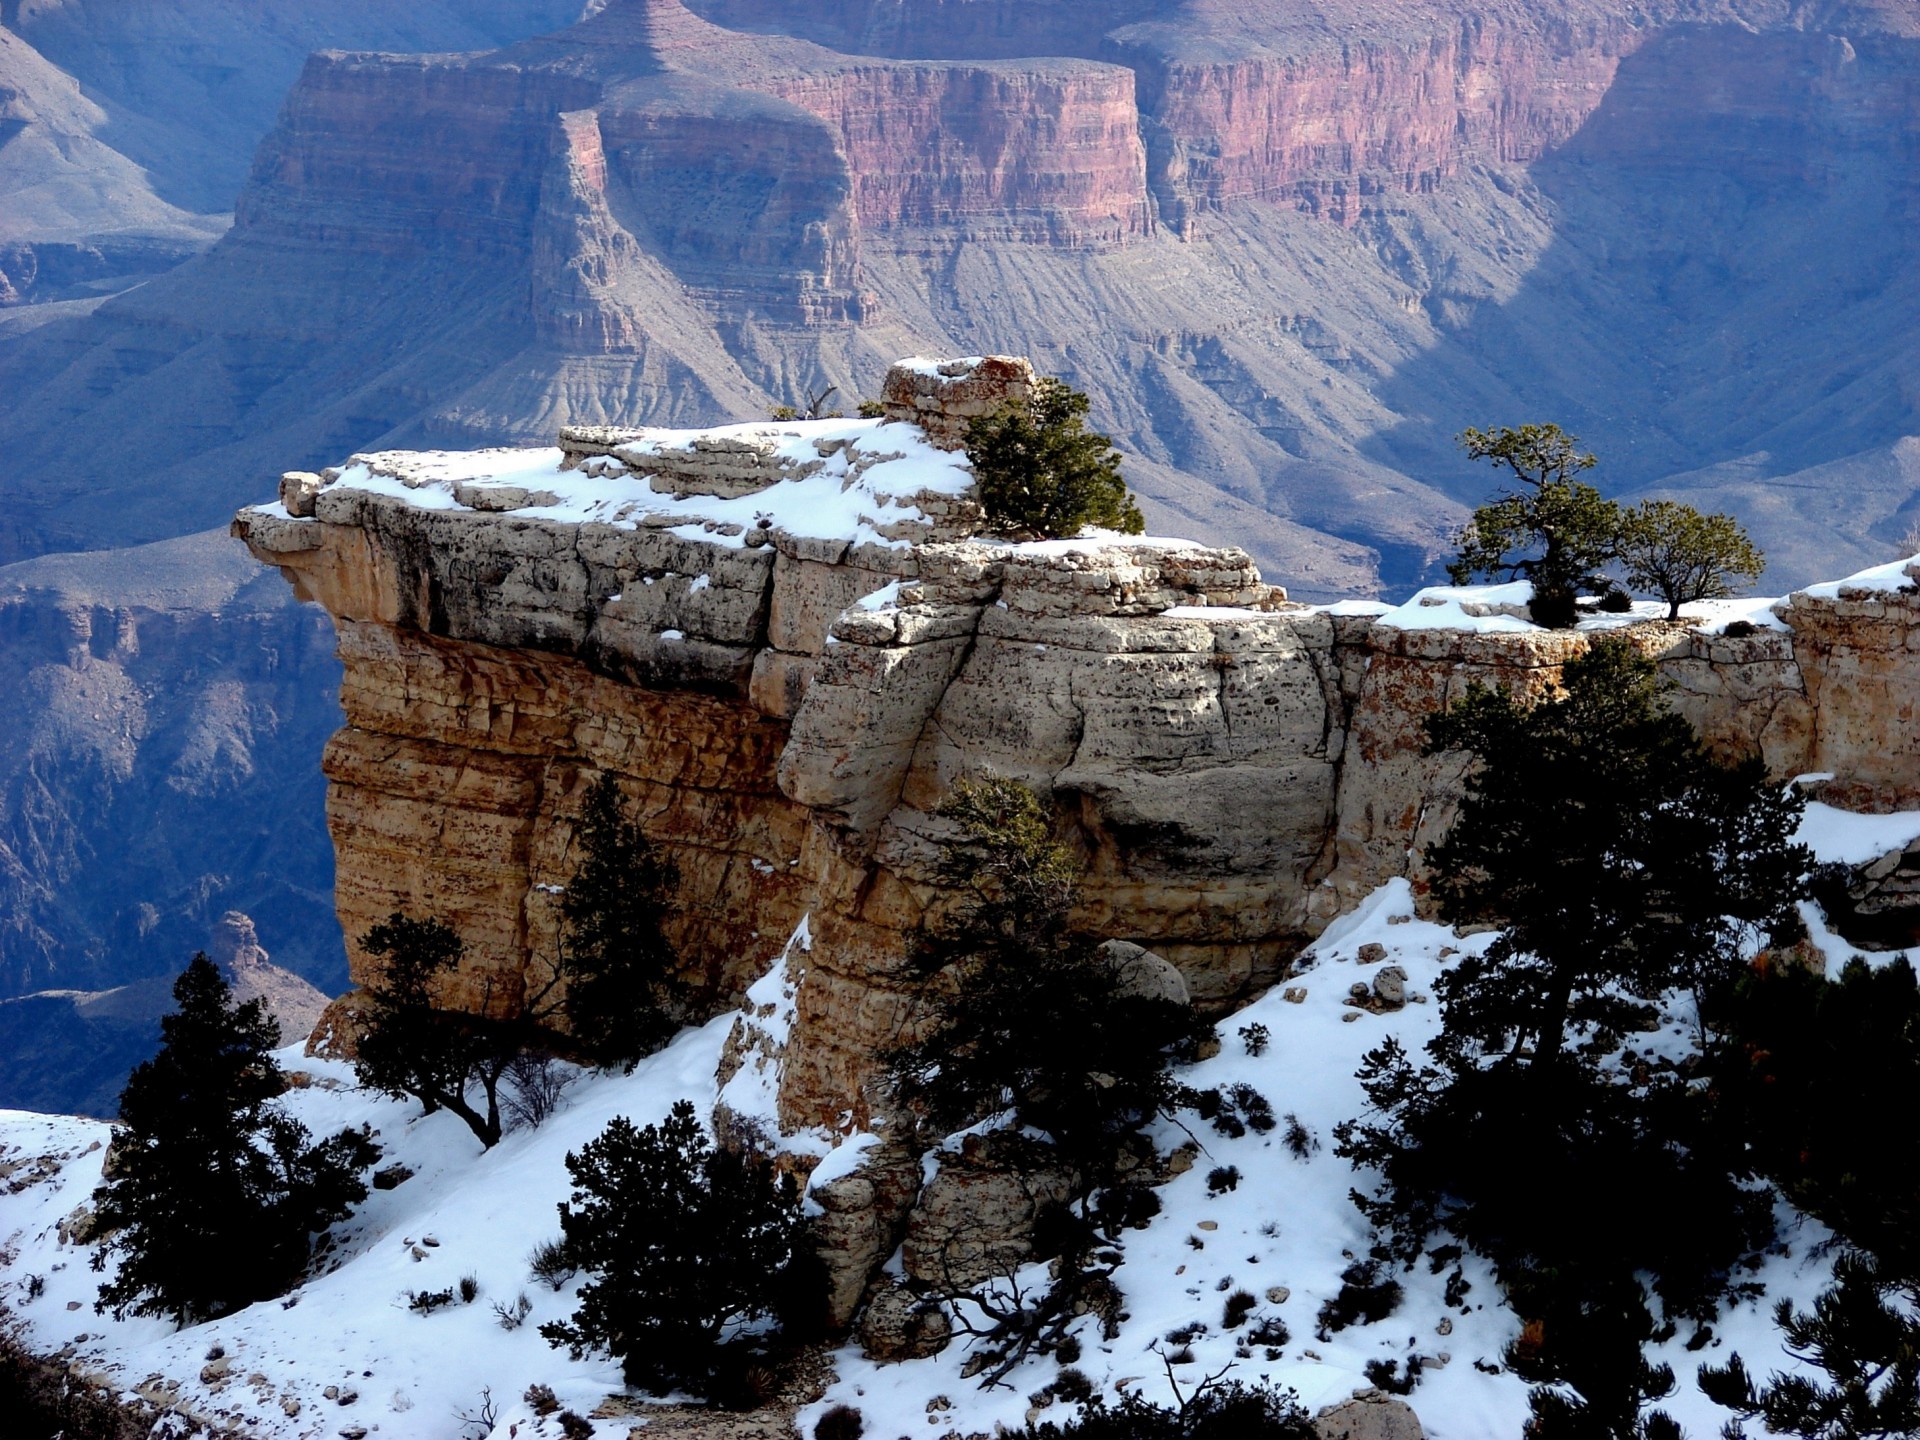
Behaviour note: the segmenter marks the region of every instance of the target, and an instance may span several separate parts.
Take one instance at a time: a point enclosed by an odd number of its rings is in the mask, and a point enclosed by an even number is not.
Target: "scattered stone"
[[[1277,1305],[1286,1303],[1290,1296],[1290,1288],[1285,1286],[1272,1286],[1266,1292],[1266,1298],[1268,1302]]]
[[[1215,1231],[1219,1228],[1217,1221],[1209,1220],[1203,1220],[1198,1222],[1196,1228],[1205,1231]]]
[[[1409,923],[1413,917],[1409,915],[1400,914],[1388,917],[1387,923],[1390,925],[1401,925]]]
[[[1307,989],[1303,987],[1287,987],[1283,992],[1282,998],[1285,1002],[1295,1004],[1303,1003],[1307,997]]]
[[[1342,1016],[1343,1022],[1350,1023],[1357,1021],[1360,1017],[1360,1013],[1356,1010],[1349,1010]]]
[[[1356,982],[1350,986],[1349,994],[1351,999],[1362,1002],[1370,996],[1371,990],[1367,982]]]
[[[1357,955],[1358,963],[1365,965],[1380,963],[1386,959],[1388,953],[1386,948],[1383,944],[1376,942],[1369,942],[1360,946]]]
[[[392,1190],[412,1178],[415,1172],[402,1163],[396,1162],[374,1172],[372,1179],[372,1185],[375,1190]]]
[[[1375,975],[1373,986],[1373,994],[1380,1007],[1389,1010],[1402,1009],[1407,1002],[1407,975],[1405,970],[1398,966],[1386,966]]]
[[[1441,1336],[1449,1336],[1454,1329],[1451,1317],[1443,1317],[1436,1326],[1436,1333]]]

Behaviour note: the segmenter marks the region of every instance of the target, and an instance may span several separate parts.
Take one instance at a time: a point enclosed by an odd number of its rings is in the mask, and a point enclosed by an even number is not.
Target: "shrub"
[[[502,1330],[511,1332],[520,1329],[531,1312],[534,1305],[523,1291],[511,1305],[501,1302],[495,1302],[491,1307]]]
[[[1270,1032],[1267,1026],[1257,1022],[1239,1028],[1238,1033],[1248,1056],[1258,1058],[1266,1052],[1270,1043]]]
[[[555,1239],[539,1243],[530,1254],[528,1261],[530,1272],[552,1290],[558,1292],[578,1273],[579,1267],[564,1239]]]
[[[1235,1330],[1245,1323],[1258,1303],[1255,1296],[1249,1291],[1243,1289],[1234,1291],[1224,1304],[1222,1327],[1226,1330]]]
[[[1315,1434],[1311,1421],[1292,1393],[1231,1383],[1204,1384],[1189,1396],[1176,1391],[1176,1406],[1169,1408],[1154,1407],[1132,1391],[1111,1407],[1091,1402],[1075,1420],[1031,1425],[1025,1433],[1033,1440],[1310,1440]]]
[[[409,1311],[423,1315],[428,1315],[439,1309],[449,1307],[454,1303],[455,1298],[454,1291],[450,1288],[432,1291],[412,1290],[405,1292],[406,1307]]]
[[[1297,1160],[1307,1160],[1321,1148],[1319,1140],[1308,1126],[1292,1111],[1285,1116],[1286,1128],[1282,1139],[1287,1149]]]
[[[589,1440],[595,1433],[595,1427],[586,1418],[571,1410],[566,1410],[561,1412],[557,1418],[562,1440]]]
[[[1765,568],[1764,557],[1733,516],[1722,514],[1703,514],[1687,505],[1668,500],[1646,500],[1622,518],[1618,554],[1625,567],[1629,584],[1652,592],[1669,605],[1668,619],[1677,619],[1683,603],[1735,595],[1734,577],[1756,580]]]
[[[1390,1277],[1380,1257],[1354,1261],[1343,1271],[1341,1290],[1322,1304],[1317,1319],[1319,1339],[1326,1341],[1334,1334],[1355,1324],[1371,1324],[1391,1316],[1398,1307],[1404,1292],[1401,1284]]]
[[[885,403],[879,400],[868,399],[859,402],[857,412],[860,418],[867,419],[876,419],[883,418],[886,412]]]
[[[864,1423],[860,1412],[852,1407],[844,1404],[837,1404],[823,1413],[814,1428],[814,1440],[859,1440],[864,1432]]]
[[[1210,1196],[1217,1196],[1237,1189],[1241,1176],[1238,1167],[1234,1166],[1214,1167],[1207,1176],[1207,1188]]]
[[[346,1130],[316,1144],[305,1127],[269,1106],[286,1084],[272,1053],[281,1036],[259,999],[233,1005],[229,987],[214,964],[199,954],[172,987],[176,1010],[163,1019],[161,1050],[133,1072],[119,1100],[124,1129],[115,1138],[110,1176],[95,1193],[99,1229],[108,1237],[91,1262],[98,1271],[117,1255],[118,1273],[101,1287],[96,1309],[117,1315],[166,1315],[184,1324],[218,1316],[247,1303],[282,1293],[298,1279],[310,1258],[313,1235],[343,1218],[368,1194],[362,1173],[378,1159],[378,1147],[362,1132]]]
[[[1090,525],[1136,535],[1144,530],[1144,520],[1121,475],[1118,456],[1109,437],[1086,429],[1089,398],[1054,378],[1039,379],[1029,399],[1010,403],[994,414],[972,421],[965,440],[989,523],[999,530],[1027,538],[1072,537]]]
[[[523,1401],[537,1417],[544,1417],[553,1413],[559,1409],[558,1399],[551,1387],[543,1383],[533,1383],[527,1388],[523,1395]]]
[[[477,1298],[480,1292],[480,1288],[477,1276],[469,1274],[460,1279],[457,1287],[459,1298],[463,1304],[472,1304]]]
[[[541,1051],[525,1051],[508,1061],[504,1076],[503,1112],[508,1123],[514,1127],[537,1128],[559,1108],[567,1092],[578,1079],[578,1072],[552,1055]]]
[[[566,1157],[575,1192],[559,1213],[570,1254],[589,1275],[572,1320],[542,1325],[542,1335],[578,1356],[591,1349],[605,1350],[621,1360],[628,1380],[659,1395],[679,1387],[701,1395],[714,1395],[750,1358],[755,1341],[734,1334],[744,1325],[773,1315],[799,1243],[799,1198],[791,1176],[778,1176],[769,1162],[711,1146],[690,1103],[682,1100],[663,1123],[639,1128],[618,1116],[597,1139]]]
[[[1548,628],[1568,628],[1575,623],[1577,596],[1607,588],[1601,572],[1617,555],[1621,522],[1618,509],[1591,486],[1573,478],[1598,463],[1593,455],[1577,451],[1578,440],[1552,424],[1481,430],[1469,428],[1458,439],[1468,456],[1506,469],[1521,486],[1478,508],[1459,537],[1460,553],[1448,570],[1455,585],[1481,578],[1532,581],[1531,618]]]

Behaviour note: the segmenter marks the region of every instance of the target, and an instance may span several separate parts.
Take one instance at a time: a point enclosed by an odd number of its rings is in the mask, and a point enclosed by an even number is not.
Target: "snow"
[[[1176,605],[1160,613],[1160,618],[1182,620],[1229,621],[1262,620],[1275,618],[1271,612],[1236,606]]]
[[[1221,1309],[1232,1290],[1244,1288],[1262,1299],[1247,1326],[1277,1316],[1293,1337],[1272,1362],[1262,1349],[1233,1365],[1232,1378],[1293,1388],[1309,1410],[1340,1401],[1366,1384],[1366,1361],[1424,1355],[1430,1366],[1410,1398],[1431,1440],[1512,1440],[1527,1417],[1526,1386],[1511,1374],[1486,1375],[1474,1362],[1495,1367],[1520,1328],[1485,1265],[1468,1257],[1466,1312],[1444,1305],[1445,1274],[1394,1272],[1407,1294],[1391,1318],[1316,1338],[1319,1306],[1338,1292],[1349,1254],[1364,1254],[1371,1236],[1348,1191],[1371,1182],[1331,1154],[1333,1125],[1362,1111],[1365,1101],[1353,1076],[1363,1054],[1392,1033],[1414,1054],[1438,1032],[1438,1006],[1414,1002],[1396,1014],[1375,1015],[1343,1005],[1351,983],[1374,972],[1356,963],[1360,946],[1378,942],[1409,976],[1409,993],[1430,995],[1443,967],[1441,947],[1473,952],[1491,941],[1488,934],[1465,939],[1415,916],[1408,882],[1394,879],[1330,927],[1300,962],[1305,971],[1219,1025],[1222,1053],[1182,1076],[1197,1087],[1251,1084],[1271,1101],[1282,1127],[1232,1140],[1188,1118],[1205,1149],[1192,1169],[1162,1189],[1163,1211],[1145,1230],[1128,1232],[1117,1280],[1128,1317],[1114,1341],[1103,1341],[1092,1321],[1082,1323],[1080,1368],[1109,1396],[1125,1385],[1162,1404],[1173,1401],[1160,1360],[1147,1346],[1197,1319],[1210,1329],[1190,1343],[1195,1359],[1175,1369],[1185,1387],[1234,1360],[1236,1332],[1221,1331]],[[862,1410],[870,1436],[942,1435],[946,1427],[930,1425],[929,1402],[946,1395],[968,1434],[1021,1428],[1032,1396],[1059,1373],[1051,1360],[1031,1361],[992,1392],[959,1374],[969,1352],[958,1340],[938,1357],[889,1365],[863,1360],[852,1346],[837,1357],[838,1378],[822,1400],[801,1413],[803,1435],[830,1405],[843,1402]],[[1790,1216],[1782,1235],[1788,1253],[1770,1257],[1756,1276],[1764,1294],[1727,1309],[1714,1323],[1715,1341],[1698,1353],[1687,1353],[1688,1324],[1652,1357],[1672,1364],[1680,1385],[1666,1406],[1695,1434],[1715,1434],[1728,1417],[1698,1394],[1692,1380],[1701,1362],[1721,1363],[1735,1348],[1759,1372],[1790,1366],[1769,1312],[1782,1295],[1805,1304],[1824,1284],[1830,1268],[1812,1252],[1824,1231]],[[1289,1115],[1298,1116],[1320,1147],[1297,1160],[1281,1141]],[[1237,1031],[1256,1022],[1270,1029],[1270,1046],[1259,1058],[1248,1055]],[[1206,1173],[1229,1164],[1242,1172],[1236,1189],[1210,1198]],[[1663,1038],[1677,1044],[1690,1027],[1690,1015],[1677,1007]],[[1188,1138],[1179,1127],[1163,1122],[1155,1138],[1168,1150]],[[1291,1292],[1278,1304],[1263,1298],[1275,1286]],[[1289,987],[1307,992],[1298,1004],[1284,998]],[[1038,1283],[1043,1267],[1030,1267],[1023,1279]],[[1450,1335],[1437,1334],[1443,1316],[1453,1321]]]
[[[1488,633],[1519,632],[1539,629],[1524,615],[1532,594],[1532,584],[1524,580],[1489,586],[1431,587],[1420,590],[1404,604],[1381,615],[1376,623],[1384,627],[1405,630],[1447,629]]]
[[[350,1067],[282,1051],[282,1065],[311,1079],[279,1102],[319,1134],[365,1122],[413,1178],[372,1196],[338,1234],[334,1263],[286,1298],[178,1332],[159,1320],[115,1321],[90,1309],[101,1278],[56,1231],[97,1185],[108,1126],[88,1120],[0,1112],[0,1160],[50,1156],[45,1175],[17,1167],[0,1199],[0,1244],[21,1252],[0,1283],[41,1349],[65,1347],[130,1386],[157,1374],[177,1383],[182,1401],[204,1412],[229,1411],[250,1433],[276,1440],[323,1440],[349,1423],[421,1440],[454,1440],[487,1386],[501,1407],[494,1440],[539,1434],[518,1396],[536,1380],[584,1415],[621,1387],[617,1365],[601,1357],[573,1361],[540,1338],[537,1326],[572,1311],[577,1278],[556,1295],[530,1276],[527,1253],[559,1232],[554,1207],[569,1194],[564,1159],[619,1114],[654,1123],[683,1095],[707,1113],[716,1102],[771,1128],[780,1057],[793,1027],[795,989],[814,942],[804,919],[738,1012],[684,1033],[628,1075],[584,1076],[543,1128],[516,1131],[485,1153],[456,1118],[353,1088]],[[1162,1403],[1172,1398],[1152,1343],[1197,1320],[1208,1326],[1176,1373],[1186,1385],[1232,1361],[1238,1335],[1220,1330],[1225,1298],[1242,1286],[1261,1300],[1249,1325],[1274,1316],[1292,1332],[1276,1360],[1257,1348],[1231,1375],[1293,1388],[1310,1409],[1339,1401],[1364,1384],[1367,1361],[1425,1355],[1430,1365],[1410,1399],[1432,1440],[1512,1440],[1526,1417],[1525,1385],[1508,1373],[1488,1374],[1519,1329],[1485,1265],[1468,1259],[1466,1309],[1446,1307],[1444,1281],[1424,1265],[1396,1274],[1407,1294],[1391,1318],[1317,1339],[1316,1315],[1370,1235],[1348,1192],[1371,1181],[1331,1154],[1333,1126],[1364,1108],[1354,1072],[1365,1052],[1391,1034],[1415,1054],[1438,1032],[1440,1007],[1428,1001],[1380,1016],[1344,1005],[1351,984],[1374,973],[1357,961],[1362,945],[1381,944],[1416,996],[1432,996],[1447,947],[1471,953],[1490,942],[1416,917],[1409,883],[1394,879],[1333,923],[1299,960],[1293,977],[1219,1026],[1222,1050],[1181,1077],[1197,1087],[1252,1085],[1270,1100],[1282,1127],[1230,1140],[1187,1115],[1203,1150],[1193,1168],[1160,1191],[1165,1209],[1145,1230],[1128,1232],[1118,1280],[1129,1317],[1111,1342],[1083,1321],[1081,1369],[1108,1395],[1125,1384]],[[835,1402],[861,1409],[869,1436],[943,1436],[1021,1428],[1031,1396],[1058,1374],[1052,1360],[1032,1361],[991,1392],[960,1376],[969,1348],[962,1340],[932,1358],[881,1366],[844,1347],[828,1394],[801,1414],[802,1434]],[[1667,1406],[1695,1434],[1714,1434],[1726,1417],[1693,1389],[1696,1366],[1739,1352],[1760,1372],[1788,1366],[1769,1312],[1779,1297],[1806,1304],[1828,1277],[1820,1227],[1789,1216],[1782,1247],[1753,1277],[1762,1294],[1722,1312],[1708,1348],[1688,1354],[1689,1325],[1650,1357],[1672,1364],[1681,1384]],[[810,1188],[852,1172],[877,1141],[865,1131],[783,1138],[795,1153],[821,1157]],[[467,1273],[479,1280],[480,1300],[420,1317],[404,1309],[407,1290],[452,1287]],[[1636,1037],[1636,1048],[1684,1043],[1692,1014],[1676,1003],[1658,1035]],[[214,1344],[229,1354],[234,1377],[218,1390],[198,1377]],[[491,1308],[525,1294],[533,1309],[519,1330],[502,1330]],[[718,1093],[714,1073],[733,1027],[741,1065]],[[1297,1159],[1281,1138],[1295,1116],[1320,1147]],[[1259,1022],[1272,1034],[1266,1053],[1249,1056],[1238,1031]],[[1238,1188],[1210,1197],[1207,1172],[1237,1166]],[[1169,1152],[1189,1138],[1178,1124],[1161,1122],[1154,1137]],[[346,1408],[322,1398],[326,1385],[351,1386],[359,1398]],[[43,1276],[45,1293],[25,1299],[27,1275]]]
[[[1182,537],[1138,535],[1088,526],[1079,536],[1065,538],[1023,542],[1009,548],[1022,555],[1057,557],[1091,553],[1117,546],[1148,551],[1172,552],[1207,548],[1202,542]]]
[[[877,528],[925,517],[912,500],[921,493],[960,497],[972,490],[973,476],[965,456],[933,447],[918,426],[865,419],[752,423],[704,429],[648,429],[615,447],[615,458],[645,467],[646,460],[689,451],[699,442],[743,441],[762,448],[788,467],[817,466],[810,472],[734,498],[657,493],[643,474],[590,474],[592,467],[563,471],[564,452],[557,448],[407,452],[354,456],[326,489],[349,489],[392,498],[421,509],[468,512],[454,496],[457,486],[518,487],[556,497],[553,504],[530,504],[508,512],[514,517],[566,523],[604,523],[628,530],[645,525],[711,544],[742,547],[747,533],[770,525],[800,535],[903,548],[910,542],[883,537]]]
[[[1815,584],[1798,593],[1814,598],[1836,600],[1853,593],[1893,593],[1913,588],[1916,582],[1910,571],[1920,566],[1920,556],[1913,556],[1866,569],[1839,580]]]
[[[54,1156],[57,1171],[0,1199],[0,1245],[17,1247],[20,1259],[0,1275],[0,1292],[26,1322],[35,1347],[51,1351],[73,1342],[77,1360],[109,1370],[129,1387],[156,1373],[178,1383],[181,1403],[199,1412],[230,1411],[249,1433],[285,1439],[331,1436],[349,1422],[423,1440],[452,1440],[463,1433],[456,1414],[476,1409],[484,1386],[501,1406],[500,1440],[516,1419],[531,1434],[519,1395],[535,1380],[552,1385],[563,1404],[587,1414],[622,1384],[617,1364],[602,1357],[574,1362],[539,1337],[538,1324],[570,1315],[578,1279],[556,1294],[532,1277],[525,1260],[534,1246],[559,1235],[556,1207],[571,1190],[563,1159],[623,1113],[642,1125],[659,1121],[682,1095],[710,1109],[720,1049],[735,1017],[728,1015],[683,1034],[628,1075],[587,1076],[569,1092],[560,1112],[539,1129],[515,1131],[486,1153],[457,1118],[353,1088],[350,1066],[305,1058],[296,1046],[279,1054],[284,1069],[313,1077],[278,1103],[318,1134],[368,1123],[385,1151],[381,1164],[402,1161],[416,1173],[393,1190],[372,1192],[353,1219],[338,1229],[337,1265],[288,1295],[182,1331],[156,1319],[115,1320],[91,1310],[102,1277],[88,1268],[88,1250],[61,1244],[55,1227],[84,1204],[98,1182],[109,1126],[90,1120],[0,1111],[0,1156]],[[406,1291],[454,1286],[468,1273],[480,1282],[479,1300],[422,1316],[405,1310]],[[198,1379],[216,1343],[231,1359],[233,1378],[218,1390]],[[491,1306],[514,1304],[523,1293],[533,1305],[523,1326],[503,1331]],[[323,1398],[328,1384],[358,1391],[349,1408]],[[27,1275],[44,1277],[44,1294],[26,1299]],[[297,1417],[282,1412],[282,1398],[300,1402]]]
[[[1357,599],[1351,599],[1315,607],[1317,611],[1333,616],[1351,616],[1378,617],[1386,615],[1396,608],[1386,602]]]
[[[1893,851],[1902,850],[1920,838],[1920,811],[1868,814],[1850,812],[1816,801],[1809,801],[1794,839],[1812,849],[1817,860],[1823,863],[1842,863],[1854,866],[1865,865]]]

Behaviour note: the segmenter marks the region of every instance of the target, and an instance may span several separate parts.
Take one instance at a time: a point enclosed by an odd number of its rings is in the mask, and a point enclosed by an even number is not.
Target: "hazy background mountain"
[[[1487,484],[1452,448],[1461,426],[1554,418],[1598,449],[1613,494],[1671,494],[1741,514],[1770,554],[1773,590],[1882,561],[1920,518],[1920,20],[1908,0],[1039,0],[607,1],[575,29],[576,0],[444,0],[304,6],[273,0],[0,0],[0,560],[0,668],[23,698],[0,735],[0,997],[53,986],[91,990],[176,969],[193,933],[230,905],[252,913],[269,950],[323,987],[340,983],[320,810],[319,741],[337,721],[325,632],[217,536],[233,506],[270,494],[276,474],[382,445],[544,442],[563,421],[704,423],[747,416],[831,384],[850,408],[903,353],[1019,351],[1089,390],[1158,526],[1243,544],[1302,599],[1404,591],[1434,576],[1450,533]]]

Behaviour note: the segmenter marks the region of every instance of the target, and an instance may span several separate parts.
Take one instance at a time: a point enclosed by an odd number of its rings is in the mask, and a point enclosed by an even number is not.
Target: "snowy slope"
[[[184,1408],[287,1440],[351,1432],[453,1440],[488,1386],[501,1406],[497,1436],[538,1434],[518,1398],[531,1381],[550,1383],[564,1404],[586,1414],[620,1385],[612,1362],[572,1362],[538,1337],[537,1325],[572,1308],[529,1275],[528,1251],[558,1233],[554,1207],[568,1192],[562,1158],[619,1114],[655,1121],[683,1094],[705,1108],[716,1102],[715,1069],[731,1016],[683,1035],[632,1074],[583,1080],[554,1119],[483,1154],[459,1121],[355,1090],[347,1067],[284,1053],[282,1063],[313,1078],[283,1103],[318,1133],[365,1121],[414,1178],[374,1196],[342,1231],[326,1270],[283,1301],[179,1332],[158,1321],[113,1322],[90,1309],[98,1278],[58,1230],[97,1184],[107,1127],[88,1121],[0,1113],[0,1213],[0,1244],[20,1252],[0,1285],[44,1349],[64,1348],[131,1387],[163,1377]],[[1292,1387],[1311,1408],[1338,1401],[1363,1385],[1367,1360],[1423,1355],[1429,1367],[1410,1400],[1436,1440],[1513,1440],[1525,1413],[1525,1386],[1493,1368],[1518,1329],[1485,1267],[1468,1260],[1466,1309],[1445,1307],[1442,1275],[1405,1273],[1406,1299],[1389,1319],[1317,1339],[1316,1314],[1369,1234],[1347,1195],[1357,1177],[1330,1153],[1332,1128],[1363,1104],[1353,1073],[1363,1053],[1391,1032],[1416,1051],[1439,1027],[1431,1001],[1381,1015],[1345,1005],[1351,986],[1378,973],[1357,956],[1371,942],[1408,973],[1410,995],[1430,996],[1445,949],[1485,944],[1413,917],[1409,886],[1395,880],[1331,927],[1303,960],[1304,972],[1221,1025],[1222,1052],[1186,1075],[1197,1087],[1251,1083],[1271,1101],[1281,1128],[1232,1140],[1194,1120],[1204,1154],[1161,1193],[1166,1209],[1145,1231],[1130,1232],[1118,1277],[1129,1318],[1109,1343],[1087,1321],[1079,1367],[1104,1389],[1138,1384],[1152,1397],[1168,1398],[1160,1360],[1147,1346],[1194,1320],[1208,1325],[1177,1372],[1189,1382],[1235,1359],[1236,1333],[1220,1329],[1226,1295],[1243,1286],[1262,1300],[1250,1325],[1277,1316],[1292,1334],[1274,1361],[1260,1347],[1235,1364],[1235,1377]],[[959,1341],[938,1357],[882,1367],[843,1350],[835,1383],[802,1424],[835,1402],[859,1407],[872,1437],[967,1435],[1024,1423],[1031,1397],[1058,1374],[1054,1361],[1035,1361],[990,1393],[959,1374],[968,1353]],[[1737,1348],[1761,1371],[1786,1363],[1767,1311],[1780,1295],[1806,1302],[1824,1283],[1828,1265],[1811,1254],[1824,1232],[1793,1217],[1758,1278],[1767,1293],[1721,1316],[1711,1348],[1687,1354],[1687,1327],[1663,1355],[1682,1381],[1669,1407],[1696,1435],[1713,1435],[1725,1418],[1692,1390],[1695,1367]],[[754,988],[766,1041],[727,1087],[728,1106],[764,1118],[791,987],[783,965]],[[423,1317],[403,1308],[407,1290],[452,1287],[467,1273],[479,1280],[480,1300]],[[1283,1144],[1287,1116],[1296,1115],[1322,1148],[1299,1160]],[[525,1294],[534,1308],[523,1328],[505,1332],[490,1309]],[[1210,1199],[1206,1173],[1229,1164],[1242,1174],[1236,1189]],[[1251,1057],[1237,1031],[1256,1022],[1271,1031],[1270,1049]],[[823,1163],[839,1171],[871,1137],[851,1137]],[[1189,1137],[1170,1123],[1157,1136],[1167,1150]],[[27,1276],[43,1276],[45,1294],[26,1301]],[[1679,1041],[1689,1017],[1674,1013],[1667,1034]],[[797,1138],[796,1149],[821,1153],[820,1137]],[[625,1434],[628,1422],[601,1422],[600,1434]],[[1525,1156],[1514,1156],[1514,1183],[1525,1183]]]

